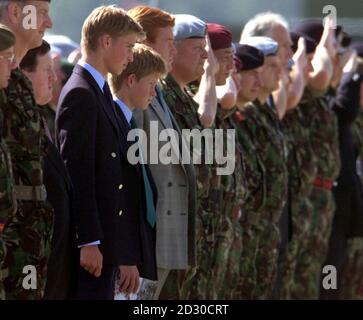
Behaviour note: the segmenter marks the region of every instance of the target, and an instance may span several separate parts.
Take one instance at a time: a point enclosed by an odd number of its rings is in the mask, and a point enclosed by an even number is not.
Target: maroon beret
[[[230,30],[226,27],[225,26],[213,23],[209,23],[208,25],[207,23],[208,33],[211,42],[211,46],[213,50],[226,49],[231,47],[232,43],[232,34]]]

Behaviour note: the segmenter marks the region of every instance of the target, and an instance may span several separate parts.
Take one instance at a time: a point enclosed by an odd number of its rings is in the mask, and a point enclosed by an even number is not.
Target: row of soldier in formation
[[[111,5],[97,8],[85,20],[82,30],[81,57],[57,99],[57,106],[49,107],[56,81],[48,44],[42,39],[45,30],[52,27],[49,12],[50,0],[30,1],[37,7],[38,29],[23,29],[20,10],[26,1],[0,2],[1,119],[1,205],[0,209],[1,293],[3,299],[212,299],[300,299],[361,298],[363,293],[362,257],[363,249],[363,193],[360,177],[363,146],[363,85],[363,44],[353,42],[342,26],[334,26],[332,21],[303,21],[291,29],[282,15],[269,12],[258,14],[244,26],[239,43],[233,43],[231,31],[226,26],[205,22],[194,16],[183,14],[174,15],[153,7],[139,6],[127,11]],[[151,121],[157,121],[159,130],[174,129],[182,139],[179,147],[183,149],[182,129],[233,129],[235,133],[234,170],[231,175],[218,175],[218,163],[131,164],[126,154],[131,145],[126,136],[134,128],[142,128],[151,141]],[[336,269],[337,285],[322,286],[322,269],[326,264]],[[24,266],[35,266],[37,284],[28,283]],[[160,151],[166,142],[158,145]]]

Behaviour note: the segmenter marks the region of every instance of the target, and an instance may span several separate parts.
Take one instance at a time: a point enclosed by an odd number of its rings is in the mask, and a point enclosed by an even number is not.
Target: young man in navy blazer
[[[146,228],[144,218],[140,213],[142,209],[137,203],[139,195],[130,196],[129,188],[136,190],[138,171],[127,159],[127,150],[128,144],[124,126],[115,107],[106,79],[108,73],[119,75],[133,58],[133,45],[144,36],[142,28],[128,16],[123,9],[112,6],[104,6],[95,9],[88,17],[83,25],[81,42],[82,48],[82,59],[75,67],[72,75],[62,91],[56,115],[56,141],[71,177],[75,193],[74,205],[78,246],[80,250],[80,262],[77,299],[105,299],[112,300],[114,296],[116,275],[120,272],[130,291],[134,288],[137,280],[136,265],[143,271],[140,275],[152,279],[156,278],[153,228]]]

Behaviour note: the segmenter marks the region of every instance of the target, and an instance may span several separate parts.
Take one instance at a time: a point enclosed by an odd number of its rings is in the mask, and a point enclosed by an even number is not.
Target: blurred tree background
[[[172,13],[186,13],[195,15],[207,22],[214,22],[224,24],[230,27],[233,32],[235,42],[239,39],[240,33],[244,24],[252,17],[259,12],[268,11],[278,12],[285,16],[291,25],[304,18],[321,18],[324,16],[322,12],[325,5],[333,5],[337,8],[338,20],[338,24],[343,24],[346,30],[354,36],[359,38],[363,37],[363,0],[357,0],[251,0],[137,0],[53,0],[51,4],[51,14],[54,24],[53,28],[49,33],[66,35],[76,42],[80,42],[81,30],[83,22],[90,12],[96,7],[101,5],[118,4],[126,10],[136,5],[143,4],[158,7]]]

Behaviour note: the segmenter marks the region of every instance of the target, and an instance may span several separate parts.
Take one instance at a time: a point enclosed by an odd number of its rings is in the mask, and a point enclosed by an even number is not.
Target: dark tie
[[[150,183],[146,168],[145,169],[145,164],[141,163],[142,173],[143,177],[144,187],[146,202],[146,207],[147,211],[146,216],[147,220],[151,227],[154,227],[156,223],[156,212],[153,197],[153,192]],[[130,122],[131,128],[132,129],[134,129],[139,128],[138,127],[134,118],[132,117]],[[142,150],[139,150],[140,154],[141,154]]]
[[[109,86],[107,82],[106,81],[103,87],[103,92],[106,98],[106,99],[109,103],[109,105],[112,109],[114,115],[116,119],[116,121],[118,121],[118,117],[115,109],[115,105],[113,99],[112,94],[110,90]]]
[[[103,87],[103,92],[108,102],[113,104],[113,101],[112,94],[109,87],[107,82],[106,81]]]

